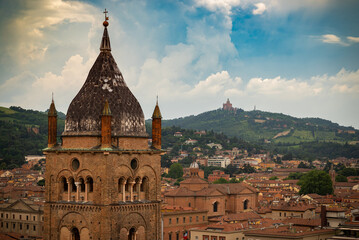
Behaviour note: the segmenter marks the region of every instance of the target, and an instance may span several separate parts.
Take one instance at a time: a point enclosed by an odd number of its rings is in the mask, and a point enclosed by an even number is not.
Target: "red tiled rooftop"
[[[307,227],[300,227],[296,226],[291,228],[291,230],[289,226],[280,226],[282,227],[274,228],[266,228],[258,230],[248,231],[247,230],[246,235],[250,236],[251,235],[260,235],[264,236],[268,235],[287,236],[300,236],[311,235],[315,235],[319,233],[328,233],[333,232],[334,234],[334,230],[328,229],[314,229],[312,232],[311,228]]]

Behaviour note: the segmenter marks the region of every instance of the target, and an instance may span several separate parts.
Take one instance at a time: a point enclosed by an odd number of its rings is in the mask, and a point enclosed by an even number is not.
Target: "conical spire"
[[[158,104],[158,97],[157,95],[156,105],[153,113],[152,118],[162,118],[160,110]]]
[[[104,31],[101,43],[100,50],[101,52],[110,51],[111,51],[110,41],[107,29],[107,27],[109,24],[107,20],[110,19],[107,16],[108,11],[105,9],[104,13],[105,15],[105,21],[103,22],[104,30]]]
[[[107,28],[108,24],[107,19],[109,18],[105,14],[104,28],[104,32],[101,45],[101,50],[87,77],[86,81],[76,96],[72,101],[68,109],[66,117],[64,136],[85,135],[97,136],[101,134],[101,121],[99,117],[103,112],[106,99],[111,109],[111,129],[113,136],[147,137],[144,116],[141,106],[126,84],[122,74],[117,65],[111,53]]]

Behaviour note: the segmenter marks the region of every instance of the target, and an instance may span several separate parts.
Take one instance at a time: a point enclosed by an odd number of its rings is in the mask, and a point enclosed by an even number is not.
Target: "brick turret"
[[[104,108],[102,113],[101,120],[101,138],[102,136],[101,147],[104,148],[110,148],[111,146],[111,124],[112,116],[108,101],[106,100]]]
[[[161,149],[161,120],[162,118],[160,110],[158,104],[158,99],[152,116],[152,147],[156,148],[157,149]]]
[[[57,112],[55,106],[53,98],[48,112],[48,148],[51,148],[55,146],[57,142]]]

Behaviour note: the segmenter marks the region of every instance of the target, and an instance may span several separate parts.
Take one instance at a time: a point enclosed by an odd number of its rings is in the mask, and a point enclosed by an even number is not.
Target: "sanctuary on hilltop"
[[[108,32],[108,18],[105,13],[104,30],[100,47],[100,52],[88,75],[84,84],[69,106],[66,117],[65,128],[61,136],[62,142],[57,142],[57,114],[53,100],[48,115],[48,147],[43,151],[46,155],[46,201],[44,209],[44,239],[50,240],[61,239],[73,239],[78,240],[93,239],[148,240],[160,239],[161,220],[160,209],[160,169],[161,139],[161,113],[157,103],[152,118],[152,146],[148,146],[148,136],[146,132],[144,114],[138,101],[127,86],[121,73],[111,53],[110,39]]]

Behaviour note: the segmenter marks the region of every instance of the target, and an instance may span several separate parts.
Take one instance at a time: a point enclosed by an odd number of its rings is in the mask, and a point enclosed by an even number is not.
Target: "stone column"
[[[71,181],[67,181],[68,187],[68,201],[72,200],[71,199],[71,195],[72,187]]]
[[[129,183],[130,185],[129,184],[130,190],[130,201],[133,202],[133,186],[135,183],[136,182],[131,182]]]
[[[142,180],[139,180],[137,187],[138,199],[138,201],[141,201],[140,195],[140,191],[142,182]]]
[[[85,185],[85,196],[84,201],[87,202],[88,200],[88,184],[89,184],[88,180],[86,180]]]
[[[122,197],[124,203],[126,200],[126,195],[125,190],[126,182],[128,181],[124,180],[126,181],[123,181],[122,190]]]
[[[75,182],[76,188],[76,201],[77,203],[80,199],[80,190],[81,182]]]

